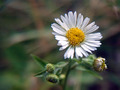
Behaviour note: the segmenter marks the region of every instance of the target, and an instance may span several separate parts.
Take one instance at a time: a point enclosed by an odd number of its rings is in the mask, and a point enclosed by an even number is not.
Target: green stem
[[[71,66],[71,62],[73,61],[69,60],[68,68],[65,79],[63,87],[63,90],[67,89],[66,88],[67,81],[68,77],[69,74],[71,69],[70,70]]]

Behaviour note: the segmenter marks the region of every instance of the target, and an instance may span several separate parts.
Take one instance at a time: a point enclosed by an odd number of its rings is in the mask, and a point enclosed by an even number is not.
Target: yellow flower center
[[[68,39],[69,43],[73,46],[79,45],[80,43],[84,41],[85,37],[85,36],[82,30],[77,28],[71,28],[67,31],[66,36]]]

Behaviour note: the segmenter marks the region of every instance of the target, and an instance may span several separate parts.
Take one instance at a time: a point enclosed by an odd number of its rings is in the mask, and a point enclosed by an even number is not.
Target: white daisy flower
[[[89,24],[88,24],[90,20],[90,18],[86,17],[87,18],[83,19],[83,15],[81,15],[81,13],[77,16],[76,10],[74,13],[71,11],[69,11],[67,15],[66,13],[65,16],[62,16],[61,14],[61,21],[59,18],[55,18],[55,21],[58,23],[53,23],[51,26],[54,32],[51,33],[55,35],[55,39],[58,40],[58,44],[56,45],[61,46],[59,50],[63,50],[67,48],[68,48],[64,55],[65,60],[67,58],[71,58],[71,59],[75,57],[78,59],[79,57],[83,57],[84,56],[86,57],[90,54],[88,53],[92,53],[92,51],[96,50],[96,47],[99,47],[101,45],[100,41],[99,41],[102,37],[101,33],[97,32],[99,33],[92,33],[95,31],[100,27],[96,25],[95,26],[95,22],[93,22]]]

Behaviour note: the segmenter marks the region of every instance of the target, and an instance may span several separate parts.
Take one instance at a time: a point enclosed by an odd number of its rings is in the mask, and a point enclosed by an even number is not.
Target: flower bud
[[[64,79],[65,79],[65,74],[61,74],[59,77],[61,80]]]
[[[93,65],[93,66],[96,71],[100,71],[100,72],[106,69],[107,69],[107,65],[105,63],[105,58],[99,57],[95,59]]]
[[[58,83],[59,81],[59,79],[57,75],[54,74],[50,74],[46,76],[46,80],[52,83]]]
[[[47,72],[52,73],[54,72],[55,68],[53,64],[48,63],[46,66],[46,68]]]

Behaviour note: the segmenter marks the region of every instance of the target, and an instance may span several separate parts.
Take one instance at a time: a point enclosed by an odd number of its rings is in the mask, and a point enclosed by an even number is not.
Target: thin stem
[[[71,62],[73,61],[69,60],[68,68],[65,79],[63,87],[63,90],[67,89],[66,88],[67,81],[68,77],[69,74],[71,69],[70,70],[71,66]]]

